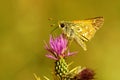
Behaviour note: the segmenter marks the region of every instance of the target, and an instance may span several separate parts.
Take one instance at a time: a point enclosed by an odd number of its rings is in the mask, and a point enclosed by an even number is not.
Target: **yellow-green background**
[[[74,62],[71,67],[72,68],[76,66],[80,65],[83,67],[85,66],[91,68],[96,71],[96,77],[95,75],[96,80],[120,80],[120,0],[1,0],[0,3],[0,80],[34,80],[33,73],[35,73],[39,76],[44,76],[44,75],[50,78],[52,78],[52,74],[51,73],[53,69],[54,65],[54,61],[50,59],[49,59],[44,56],[47,52],[44,48],[44,40],[48,42],[50,32],[55,27],[50,27],[49,25],[57,22],[57,20],[76,20],[89,18],[99,16],[104,16],[105,21],[103,27],[98,31],[93,39],[87,43],[87,45],[88,51],[84,52],[83,49],[76,44],[74,43],[72,44],[71,51],[76,51],[80,52],[76,55],[67,59],[68,62],[74,61]],[[56,20],[56,21],[48,21],[48,18],[52,18]],[[58,30],[56,30],[55,34],[59,34],[61,32]]]

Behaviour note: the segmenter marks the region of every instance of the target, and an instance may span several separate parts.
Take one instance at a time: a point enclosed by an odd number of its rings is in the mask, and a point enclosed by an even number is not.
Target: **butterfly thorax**
[[[63,32],[67,37],[72,38],[74,33],[74,26],[77,25],[70,22],[72,21],[60,21],[59,26],[62,30]]]

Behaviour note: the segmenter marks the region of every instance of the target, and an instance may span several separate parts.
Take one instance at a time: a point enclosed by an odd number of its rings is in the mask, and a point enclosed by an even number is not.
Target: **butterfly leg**
[[[68,46],[70,46],[73,40],[73,38],[69,38],[68,41]]]

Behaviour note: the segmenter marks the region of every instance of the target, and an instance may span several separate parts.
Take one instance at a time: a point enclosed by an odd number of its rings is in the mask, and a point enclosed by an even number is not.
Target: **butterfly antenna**
[[[57,28],[58,30],[58,26],[54,28],[51,32],[52,34]]]
[[[49,21],[59,21],[52,18],[48,18]],[[52,34],[58,27],[58,26],[54,28],[51,32]],[[56,25],[54,24],[49,25],[52,27]]]
[[[52,18],[48,18],[49,21],[56,21]],[[55,25],[55,24],[51,24],[50,27],[56,26]]]
[[[48,18],[49,21],[53,21],[53,18]]]
[[[47,19],[50,21],[59,21],[57,19],[49,18]]]

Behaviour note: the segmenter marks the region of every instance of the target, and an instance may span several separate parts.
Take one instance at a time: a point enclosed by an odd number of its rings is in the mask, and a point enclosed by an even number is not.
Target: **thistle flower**
[[[86,68],[84,69],[80,72],[80,73],[76,75],[74,79],[77,80],[93,80],[94,78],[95,73],[94,72],[93,70]]]
[[[45,47],[45,49],[49,51],[51,54],[47,54],[46,57],[56,60],[59,60],[62,56],[62,58],[73,55],[74,53],[73,51],[72,53],[70,52],[69,51],[70,50],[67,50],[68,45],[68,40],[62,35],[61,35],[56,38],[54,38],[51,34],[50,37],[49,45],[46,44]],[[69,52],[65,52],[67,51],[68,51]]]

